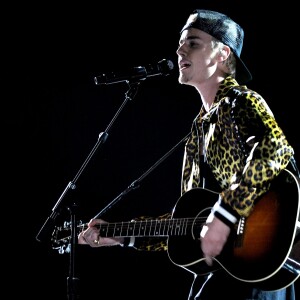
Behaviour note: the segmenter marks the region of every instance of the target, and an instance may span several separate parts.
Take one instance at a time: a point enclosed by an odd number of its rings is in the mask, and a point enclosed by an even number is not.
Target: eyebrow
[[[190,40],[201,39],[201,37],[193,35],[191,35],[189,36],[185,37],[187,38],[181,39],[179,41],[180,44],[183,40]]]

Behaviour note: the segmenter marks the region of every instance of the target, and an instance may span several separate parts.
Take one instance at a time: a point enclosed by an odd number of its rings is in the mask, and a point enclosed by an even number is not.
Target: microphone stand
[[[72,181],[69,182],[56,203],[53,208],[52,212],[43,225],[38,233],[36,237],[37,241],[42,242],[46,240],[50,240],[51,234],[55,225],[56,218],[60,215],[63,208],[65,208],[70,211],[71,231],[70,256],[69,275],[67,279],[67,285],[68,299],[71,300],[79,299],[79,294],[78,290],[79,284],[79,279],[76,275],[75,268],[75,250],[77,243],[77,230],[76,221],[77,223],[76,214],[77,206],[76,201],[71,204],[66,202],[65,197],[70,190],[76,190],[76,184],[80,176],[95,153],[99,146],[103,144],[108,138],[108,133],[118,116],[125,106],[129,100],[132,100],[135,96],[137,92],[140,81],[130,83],[128,81],[129,89],[125,94],[125,99],[115,115],[107,127],[105,131],[100,133],[97,141],[95,145],[82,165]]]

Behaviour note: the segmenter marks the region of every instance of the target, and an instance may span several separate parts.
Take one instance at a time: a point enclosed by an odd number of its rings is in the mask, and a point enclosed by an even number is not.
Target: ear
[[[225,45],[224,44],[221,50],[220,48],[219,55],[219,62],[221,62],[225,61],[228,57],[230,55],[231,51],[230,47],[229,47]]]

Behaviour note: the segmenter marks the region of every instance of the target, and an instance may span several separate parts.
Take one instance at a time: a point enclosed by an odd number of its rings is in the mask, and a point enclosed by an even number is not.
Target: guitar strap
[[[210,167],[206,160],[204,155],[201,155],[200,158],[200,173],[201,187],[204,188],[212,190],[217,192],[220,191],[220,187],[212,172]]]
[[[216,191],[220,191],[220,187],[212,172],[210,167],[206,160],[205,153],[200,154],[200,186],[203,188],[210,189]],[[237,88],[233,88],[228,91],[227,95],[229,98],[229,102],[232,107],[231,109],[233,110],[234,104],[233,105],[234,102],[241,93]],[[203,122],[202,125],[202,145],[205,145],[205,138],[206,134],[209,129],[209,125],[208,124]],[[239,143],[243,151],[245,151],[245,147],[238,133],[238,131],[236,131],[237,140]],[[216,122],[218,118],[216,114],[217,114],[217,111],[214,111],[210,119],[210,123],[212,123]],[[232,112],[231,117],[232,115],[234,119],[233,113]]]

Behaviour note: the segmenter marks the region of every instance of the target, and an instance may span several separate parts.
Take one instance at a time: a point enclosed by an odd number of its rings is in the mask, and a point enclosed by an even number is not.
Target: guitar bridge
[[[244,238],[245,228],[245,224],[246,222],[245,217],[241,217],[238,223],[236,232],[235,247],[242,247]]]

